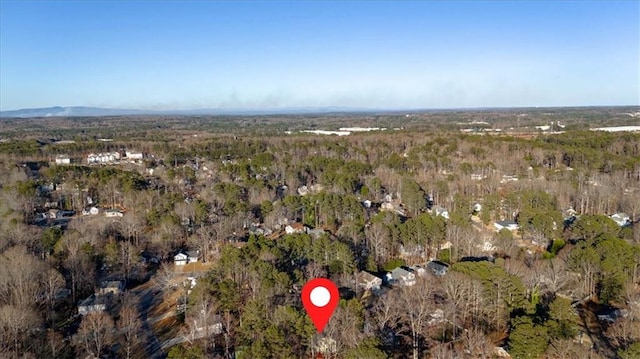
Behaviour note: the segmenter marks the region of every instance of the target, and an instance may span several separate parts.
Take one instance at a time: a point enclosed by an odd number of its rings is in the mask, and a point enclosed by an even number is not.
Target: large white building
[[[136,160],[145,158],[142,152],[134,151],[126,151],[125,154],[127,159],[132,160]]]
[[[87,161],[89,164],[108,163],[114,162],[120,160],[120,153],[118,152],[106,152],[108,153],[104,153],[94,154],[92,153],[87,156]]]

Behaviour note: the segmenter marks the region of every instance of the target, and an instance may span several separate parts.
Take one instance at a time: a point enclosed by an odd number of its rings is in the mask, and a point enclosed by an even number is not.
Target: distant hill
[[[57,107],[23,109],[8,111],[0,111],[0,118],[29,118],[52,117],[87,117],[110,116],[139,115],[263,115],[286,114],[336,113],[355,113],[381,111],[372,109],[341,107],[288,108],[258,109],[206,109],[184,110],[151,111],[128,109],[116,109],[76,106],[70,107],[65,107],[55,106]]]
[[[49,117],[69,117],[92,116],[110,116],[127,115],[144,114],[144,112],[136,110],[116,109],[112,109],[89,107],[76,106],[72,107],[58,107],[24,109],[9,111],[0,111],[0,117],[7,118],[26,118]]]

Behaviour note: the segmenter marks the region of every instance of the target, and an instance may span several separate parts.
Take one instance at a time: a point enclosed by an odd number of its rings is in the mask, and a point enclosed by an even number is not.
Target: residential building
[[[123,217],[124,215],[124,214],[121,210],[115,209],[107,209],[105,212],[105,216],[108,217]]]
[[[79,315],[85,315],[91,313],[98,312],[102,312],[106,311],[110,303],[111,298],[111,294],[103,295],[97,295],[93,294],[87,298],[79,303],[77,307]]]
[[[144,154],[142,152],[132,151],[126,151],[125,154],[127,159],[132,160],[140,160],[144,158]]]
[[[618,225],[622,227],[631,225],[632,223],[630,216],[625,213],[618,213],[611,215],[610,218],[615,221]]]
[[[408,286],[412,286],[416,284],[416,278],[415,274],[401,267],[398,267],[389,272],[386,275],[386,280],[388,284],[393,285]]]
[[[82,211],[82,215],[95,215],[99,214],[99,208],[94,206],[88,208],[86,208]]]
[[[92,164],[103,164],[115,162],[120,160],[120,156],[121,157],[119,152],[108,152],[106,153],[102,153],[94,154],[92,153],[87,156],[87,163]]]
[[[122,293],[124,291],[125,285],[124,287],[124,282],[120,280],[111,280],[109,281],[104,281],[100,284],[100,288],[98,289],[97,294],[101,295],[105,295],[110,293],[114,295],[118,295]]]
[[[427,267],[434,275],[439,277],[443,276],[447,273],[449,266],[449,265],[443,262],[437,261],[431,261],[427,263]]]
[[[305,227],[302,223],[298,222],[297,222],[289,224],[285,228],[285,233],[287,234],[304,233],[305,231]]]
[[[382,284],[382,279],[372,274],[365,271],[361,271],[356,274],[356,286],[358,290],[364,290],[362,291],[370,290],[374,293],[377,293],[379,291]]]
[[[66,155],[60,154],[62,155],[57,155],[55,159],[55,163],[58,165],[62,165],[71,164],[70,159],[68,155]]]
[[[185,265],[190,263],[194,263],[199,261],[200,253],[199,251],[187,251],[186,253],[184,252],[180,252],[174,256],[174,264],[177,266]]]
[[[494,227],[496,228],[496,232],[506,228],[507,229],[511,231],[515,231],[519,229],[518,225],[515,221],[511,220],[506,220],[502,221],[498,221],[494,223]]]

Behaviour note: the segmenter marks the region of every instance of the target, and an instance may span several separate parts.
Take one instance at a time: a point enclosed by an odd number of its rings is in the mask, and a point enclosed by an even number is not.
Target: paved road
[[[133,293],[138,300],[137,308],[142,322],[141,329],[141,336],[146,355],[146,358],[155,359],[163,359],[167,356],[162,349],[160,343],[152,329],[148,316],[150,307],[153,305],[155,299],[156,299],[153,293],[160,289],[152,284],[146,288],[132,291]]]

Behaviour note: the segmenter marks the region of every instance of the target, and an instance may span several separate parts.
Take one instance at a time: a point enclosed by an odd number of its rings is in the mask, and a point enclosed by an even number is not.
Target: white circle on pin
[[[327,305],[329,303],[330,299],[330,293],[328,289],[322,286],[318,286],[313,289],[310,294],[310,299],[313,305],[317,307],[323,307]]]

